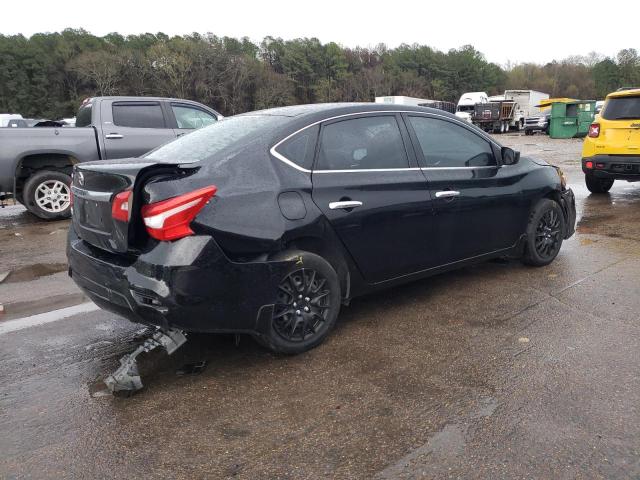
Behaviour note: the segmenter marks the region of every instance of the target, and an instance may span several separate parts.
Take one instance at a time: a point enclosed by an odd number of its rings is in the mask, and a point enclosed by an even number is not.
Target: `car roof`
[[[432,113],[452,118],[458,120],[456,116],[443,110],[427,107],[393,104],[386,104],[366,102],[354,102],[352,103],[330,103],[308,104],[274,108],[244,113],[243,115],[268,115],[289,117],[293,119],[303,121],[306,123],[310,121],[318,121],[342,115],[373,112],[411,112]]]
[[[640,88],[635,88],[631,89],[622,90],[614,92],[613,92],[607,95],[607,98],[614,98],[627,97],[640,96]]]
[[[193,100],[167,97],[138,96],[103,96],[99,97],[90,97],[91,100],[104,100],[127,101],[169,101],[205,105],[201,103]]]

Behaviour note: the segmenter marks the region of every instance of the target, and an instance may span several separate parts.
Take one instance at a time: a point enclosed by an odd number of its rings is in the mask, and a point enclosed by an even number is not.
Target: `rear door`
[[[520,184],[522,173],[516,166],[498,166],[495,151],[491,143],[476,129],[442,117],[408,114],[406,118],[411,136],[415,144],[419,162],[430,187],[436,213],[437,251],[442,263],[449,263],[506,248],[515,244],[524,230],[528,214],[523,199]]]
[[[170,111],[175,120],[175,125],[174,134],[178,137],[197,129],[205,127],[214,123],[219,120],[214,114],[194,105],[172,101],[169,105]]]
[[[112,159],[132,157],[137,157],[175,138],[175,132],[168,122],[161,101],[104,101],[101,103],[102,133],[107,159]]]
[[[435,264],[433,244],[434,238],[434,221],[432,205],[427,184],[417,165],[405,130],[400,117],[393,114],[371,114],[339,119],[322,124],[317,157],[312,175],[314,201],[329,221],[355,261],[368,283],[375,283],[428,268]]]

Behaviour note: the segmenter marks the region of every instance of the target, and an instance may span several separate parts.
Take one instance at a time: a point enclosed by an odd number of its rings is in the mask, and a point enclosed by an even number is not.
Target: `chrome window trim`
[[[457,119],[435,113],[427,112],[419,112],[408,110],[388,110],[376,111],[378,110],[349,113],[327,118],[314,122],[303,127],[290,134],[271,147],[270,152],[273,156],[287,165],[299,171],[306,173],[341,173],[350,172],[354,173],[373,172],[402,171],[427,170],[467,170],[493,168],[498,168],[501,166],[455,167],[415,167],[399,168],[377,169],[355,169],[333,170],[311,170],[301,167],[278,152],[276,148],[292,137],[306,129],[322,123],[341,118],[359,115],[387,113],[390,114],[406,114],[421,115],[444,118],[467,129],[468,124]],[[495,144],[494,140],[483,132],[476,132],[483,138],[493,144]]]

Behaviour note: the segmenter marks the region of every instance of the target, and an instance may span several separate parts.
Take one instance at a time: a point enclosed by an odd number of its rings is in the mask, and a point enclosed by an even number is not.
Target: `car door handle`
[[[115,133],[111,133],[104,136],[106,137],[104,138],[109,139],[122,139],[124,135]]]
[[[356,201],[351,200],[347,201],[343,201],[331,202],[329,204],[329,208],[333,210],[340,209],[352,209],[363,205],[363,202],[359,201]]]
[[[435,193],[436,198],[449,198],[456,197],[460,195],[459,191],[448,190],[446,191],[439,191]]]

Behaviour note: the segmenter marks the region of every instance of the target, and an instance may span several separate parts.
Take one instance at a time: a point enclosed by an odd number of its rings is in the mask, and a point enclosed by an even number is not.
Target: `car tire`
[[[341,303],[341,295],[340,284],[337,273],[330,263],[320,256],[309,252],[297,250],[284,252],[273,257],[272,260],[294,260],[278,285],[274,285],[274,308],[270,324],[267,332],[256,337],[257,341],[274,352],[285,354],[298,354],[314,348],[324,341],[336,323]]]
[[[29,211],[38,217],[47,220],[57,220],[69,218],[71,214],[71,203],[70,193],[71,177],[63,172],[49,170],[45,170],[36,173],[30,177],[25,183],[23,191],[23,198],[24,204]]]
[[[601,179],[594,177],[590,175],[585,175],[585,182],[588,190],[592,193],[599,194],[603,194],[608,192],[612,187],[614,183],[614,179]]]
[[[560,250],[563,240],[566,227],[565,224],[564,214],[561,207],[556,201],[548,199],[541,199],[531,211],[526,231],[526,241],[524,254],[522,260],[527,265],[539,267],[548,265],[555,259]]]

